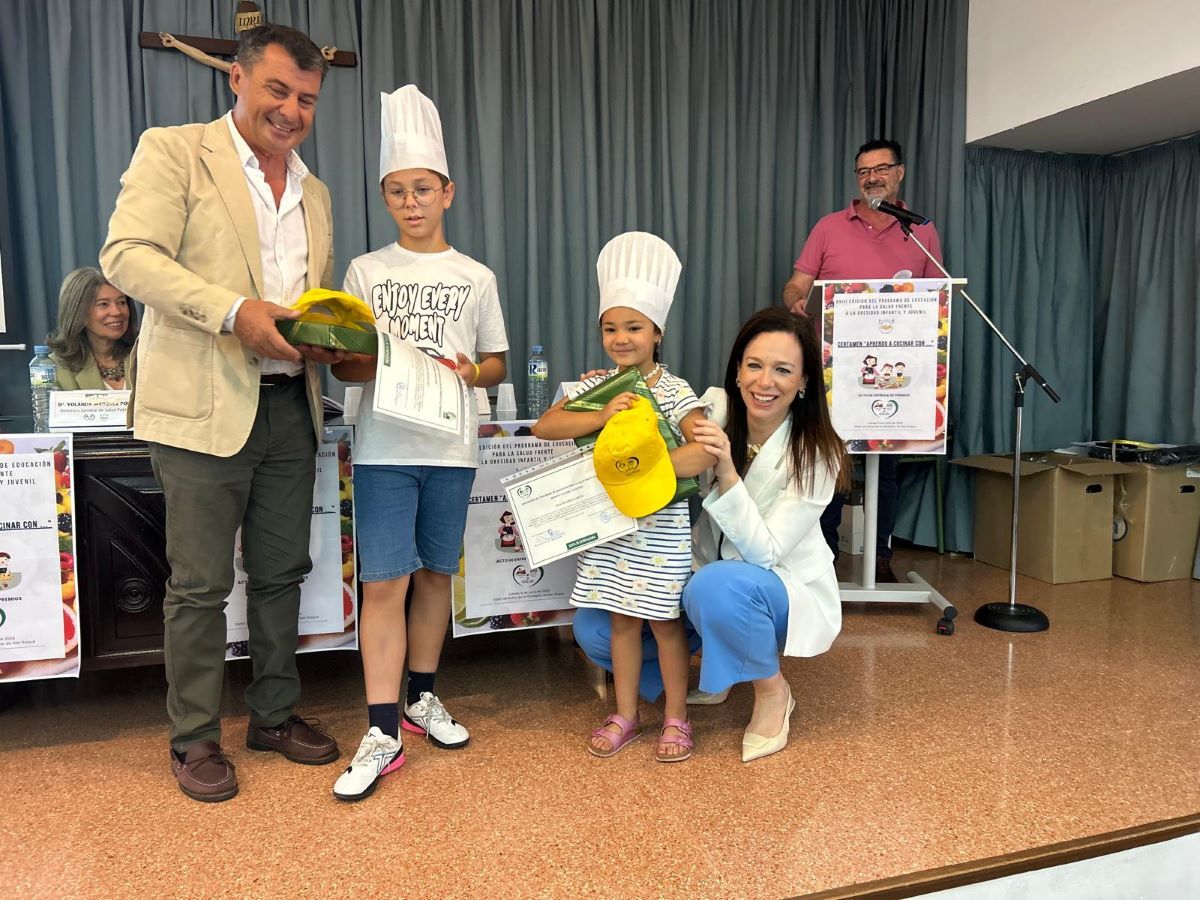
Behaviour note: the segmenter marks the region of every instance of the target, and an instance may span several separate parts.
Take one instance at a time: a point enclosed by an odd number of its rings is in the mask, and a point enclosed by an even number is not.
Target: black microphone
[[[869,202],[869,206],[874,210],[888,214],[911,225],[921,225],[928,224],[932,221],[927,217],[923,216],[908,209],[894,205],[878,197],[874,197]]]

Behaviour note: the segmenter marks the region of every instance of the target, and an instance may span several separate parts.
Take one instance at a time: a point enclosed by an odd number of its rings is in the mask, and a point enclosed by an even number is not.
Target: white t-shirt
[[[373,310],[376,326],[430,354],[453,360],[459,351],[476,360],[479,353],[500,353],[509,348],[495,278],[489,268],[452,248],[438,253],[413,253],[395,243],[352,260],[344,280],[344,291],[362,299]],[[476,414],[473,402],[468,424],[470,438],[465,444],[461,438],[372,416],[374,381],[365,383],[355,439],[355,464],[478,467]]]

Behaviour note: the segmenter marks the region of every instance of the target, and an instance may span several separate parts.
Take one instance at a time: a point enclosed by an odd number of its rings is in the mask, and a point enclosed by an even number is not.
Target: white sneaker
[[[411,732],[428,736],[434,745],[443,749],[458,749],[466,746],[470,738],[468,730],[449,715],[439,698],[430,692],[421,692],[419,701],[406,707],[402,721],[402,728]]]
[[[378,727],[372,726],[362,741],[350,765],[336,781],[332,792],[338,800],[355,801],[363,799],[372,794],[383,776],[400,768],[405,763],[405,755],[400,741],[382,733]]]

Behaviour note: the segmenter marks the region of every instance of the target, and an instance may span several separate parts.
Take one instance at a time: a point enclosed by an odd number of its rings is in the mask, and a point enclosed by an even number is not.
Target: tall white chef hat
[[[440,117],[434,103],[414,85],[408,84],[389,94],[381,94],[382,113],[381,122],[380,182],[391,172],[413,168],[427,168],[449,178],[448,166],[443,141]]]
[[[653,234],[634,231],[619,235],[608,242],[599,254],[597,268],[600,291],[599,315],[614,307],[629,307],[643,314],[664,331],[665,325],[682,269],[682,264],[674,251],[664,240]]]

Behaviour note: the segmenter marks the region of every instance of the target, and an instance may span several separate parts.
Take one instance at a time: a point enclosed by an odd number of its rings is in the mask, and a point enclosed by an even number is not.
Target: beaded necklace
[[[122,381],[125,377],[125,361],[122,359],[117,361],[116,365],[111,367],[100,364],[98,359],[97,363],[100,374],[105,381]]]

